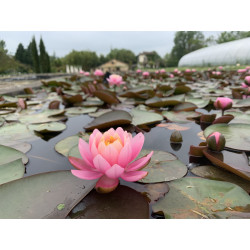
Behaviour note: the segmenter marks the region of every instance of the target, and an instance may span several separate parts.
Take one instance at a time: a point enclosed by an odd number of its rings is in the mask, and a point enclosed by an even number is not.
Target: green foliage
[[[6,45],[5,41],[4,40],[0,40],[0,52],[4,53],[5,54],[9,53],[7,52],[9,51],[5,49]]]
[[[31,45],[31,49],[33,62],[33,66],[34,70],[36,73],[40,73],[40,67],[39,58],[38,54],[37,47],[35,39],[35,37],[33,37],[32,40]]]
[[[40,40],[39,47],[40,53],[39,60],[41,73],[47,73],[51,72],[50,65],[50,59],[46,51],[45,46],[43,42],[42,37]]]
[[[221,43],[229,42],[232,41],[248,37],[250,37],[250,31],[228,31],[230,32],[225,31],[225,32],[220,33],[219,37],[216,40],[216,42],[220,44]]]
[[[202,32],[198,31],[179,31],[175,33],[174,43],[174,47],[173,47],[171,52],[170,57],[167,63],[167,66],[177,66],[178,62],[182,56],[186,54],[206,46],[206,44],[204,36]]]
[[[107,56],[106,58],[105,56],[101,54],[99,58],[99,65],[101,65],[107,62],[108,62]]]
[[[77,66],[81,65],[83,70],[88,71],[92,68],[94,68],[98,66],[99,64],[99,59],[95,52],[89,51],[76,51],[74,50],[71,52],[63,58],[64,65],[65,64],[73,65]]]
[[[20,44],[19,44],[14,57],[15,57],[15,59],[22,63],[25,63],[26,52],[21,42]]]
[[[130,50],[124,49],[112,49],[109,53],[106,58],[109,60],[116,59],[122,62],[129,64],[131,67],[131,65],[136,63],[136,57],[134,53]]]

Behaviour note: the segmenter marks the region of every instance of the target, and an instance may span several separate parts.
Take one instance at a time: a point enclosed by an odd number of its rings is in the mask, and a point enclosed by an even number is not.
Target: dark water
[[[74,169],[67,159],[67,158],[56,152],[54,148],[56,143],[69,136],[75,135],[80,131],[84,131],[83,127],[91,121],[94,120],[87,115],[83,115],[70,118],[66,121],[67,128],[61,133],[56,135],[52,138],[40,138],[32,143],[32,149],[26,154],[29,158],[29,162],[26,166],[26,172],[25,176],[33,175],[38,173],[61,170],[67,170]],[[190,145],[198,145],[202,141],[197,135],[201,130],[200,126],[192,122],[178,125],[191,128],[181,132],[183,137],[183,143],[176,147],[171,146],[170,141],[170,137],[173,130],[160,127],[155,127],[150,130],[150,132],[145,133],[145,141],[143,149],[148,149],[166,151],[172,153],[178,157],[184,164],[189,165],[189,149]],[[143,192],[143,184],[137,183],[132,183],[121,180],[121,184],[132,188],[139,192]],[[151,214],[152,210],[152,203],[149,207],[150,218],[153,218]],[[193,175],[189,170],[187,175],[191,176]]]

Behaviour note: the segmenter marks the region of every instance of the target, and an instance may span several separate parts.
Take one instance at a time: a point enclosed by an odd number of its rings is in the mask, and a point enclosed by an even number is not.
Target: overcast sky
[[[14,55],[19,43],[22,43],[26,48],[34,34],[38,45],[40,37],[42,37],[46,47],[46,49],[50,55],[55,54],[60,57],[64,56],[72,50],[88,50],[95,51],[98,55],[102,54],[107,55],[111,48],[123,48],[132,50],[136,55],[144,51],[151,51],[155,50],[160,56],[164,56],[165,54],[170,52],[174,44],[174,31],[91,31],[33,31],[0,31],[0,39],[5,41],[9,52]],[[216,38],[220,32],[220,31],[204,31],[205,38],[213,34]]]

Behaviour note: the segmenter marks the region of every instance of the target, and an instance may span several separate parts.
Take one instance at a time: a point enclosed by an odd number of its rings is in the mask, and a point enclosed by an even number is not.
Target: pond
[[[12,147],[10,141],[14,144],[28,142],[32,148],[25,153],[28,158],[22,180],[16,177],[12,181],[0,183],[0,197],[7,202],[2,208],[1,218],[141,218],[248,218],[249,213],[250,169],[248,160],[249,154],[249,138],[246,134],[250,120],[248,112],[249,101],[234,98],[233,108],[229,109],[225,115],[235,115],[233,120],[223,116],[213,107],[213,103],[218,96],[231,96],[232,88],[226,79],[238,76],[233,85],[239,84],[240,78],[236,72],[224,72],[224,80],[211,77],[209,86],[198,73],[177,75],[172,79],[165,76],[161,78],[151,73],[152,79],[144,78],[133,73],[123,75],[127,83],[127,89],[109,87],[96,76],[94,85],[91,78],[75,76],[71,79],[43,82],[43,88],[35,90],[28,89],[16,96],[6,95],[2,96],[0,107],[2,122],[0,129],[0,144]],[[87,141],[89,135],[93,131],[92,126],[103,132],[112,127],[122,127],[134,136],[141,131],[144,135],[145,139],[141,157],[153,150],[154,154],[144,171],[149,171],[147,176],[138,182],[128,182],[121,179],[118,188],[107,194],[98,194],[94,188],[95,181],[82,180],[69,175],[74,168],[65,155],[80,157],[77,144],[80,137]],[[208,135],[216,131],[223,133],[226,139],[226,147],[222,152],[210,151],[205,142]],[[37,127],[40,123],[47,124],[58,123],[67,125],[62,129],[44,132]],[[172,144],[169,139],[175,130],[182,134],[182,142]],[[230,139],[237,129],[246,133],[238,139]],[[121,123],[124,112],[133,119],[126,124]],[[21,201],[23,207],[30,207],[31,211],[22,212],[16,203]],[[0,153],[0,167],[7,168],[4,155]],[[106,110],[119,116],[112,117],[96,112]],[[36,174],[52,172],[59,175],[55,177]],[[24,123],[26,128],[20,127],[9,130],[10,126],[19,126]],[[40,204],[46,192],[50,194],[43,199],[49,204]],[[30,192],[36,198],[32,201],[27,198]],[[17,207],[9,212],[8,203]],[[14,202],[5,197],[11,193],[13,197]],[[63,152],[57,150],[57,145],[63,146]],[[71,136],[73,141],[62,142]],[[222,119],[215,123],[215,116]],[[10,172],[4,170],[6,175],[10,177]],[[52,102],[57,103],[58,107],[53,107]],[[231,124],[230,130],[223,128]],[[224,92],[217,86],[223,86]],[[57,197],[62,202],[56,201]]]

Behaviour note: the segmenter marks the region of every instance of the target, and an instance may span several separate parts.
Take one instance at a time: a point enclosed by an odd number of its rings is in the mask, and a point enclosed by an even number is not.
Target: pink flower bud
[[[226,141],[225,138],[221,133],[217,132],[215,132],[211,133],[207,138],[206,141],[208,145],[208,148],[215,151],[222,151],[224,149]]]

